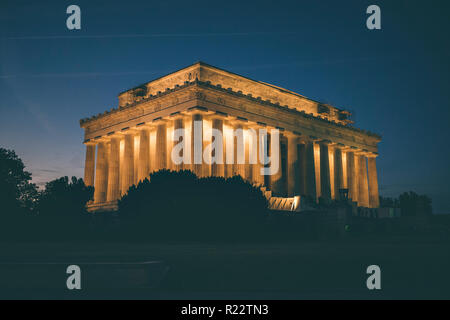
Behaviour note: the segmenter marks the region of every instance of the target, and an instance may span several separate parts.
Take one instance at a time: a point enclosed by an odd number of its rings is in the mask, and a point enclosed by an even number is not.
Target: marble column
[[[191,166],[192,170],[198,177],[202,177],[203,173],[202,171],[203,157],[203,116],[200,114],[193,114],[192,117],[191,141]]]
[[[211,172],[211,166],[210,162],[208,158],[205,158],[205,151],[208,147],[211,141],[211,136],[212,124],[211,120],[204,117],[203,120],[202,127],[203,125],[202,132],[202,163],[201,176],[203,177],[207,177],[212,175]]]
[[[288,197],[292,197],[298,194],[297,184],[298,180],[298,176],[297,172],[298,166],[298,155],[297,142],[298,138],[294,135],[287,135],[287,168],[286,172],[287,184],[287,189]]]
[[[320,170],[321,192],[321,197],[325,199],[331,199],[331,189],[330,174],[329,157],[328,142],[322,141],[320,144]]]
[[[212,163],[211,166],[211,175],[213,176],[220,177],[224,177],[225,175],[224,171],[225,151],[225,145],[224,140],[222,137],[222,143],[217,142],[216,140],[215,144],[217,148],[221,148],[222,154],[222,155],[221,159],[217,158],[219,156],[217,152],[219,152],[217,150],[213,150],[213,152],[212,157],[216,157],[217,159],[215,160],[220,161],[220,159],[222,163]],[[222,136],[223,137],[223,120],[219,118],[213,118],[212,121],[212,129],[214,129],[220,132]],[[211,143],[213,143],[213,137],[211,137]]]
[[[185,152],[185,147],[186,149],[185,142],[183,136],[181,136],[175,141],[173,140],[172,150],[170,150],[169,158],[171,162],[172,160],[172,153],[175,147],[176,146],[181,144],[183,147],[179,154],[179,157],[183,158],[184,156],[183,152]],[[173,120],[173,132],[174,136],[172,137],[175,137],[175,131],[178,130],[183,130],[184,128],[184,122],[183,117],[179,116]],[[178,164],[172,162],[172,166],[175,171],[178,171],[183,170],[184,166],[183,162]]]
[[[261,136],[259,136],[260,142],[260,146],[262,150],[263,154],[263,163],[266,163],[266,164],[263,165],[264,169],[267,169],[271,164],[269,163],[267,164],[266,162],[270,161],[271,151],[271,137],[269,132],[266,133],[265,137]],[[263,176],[264,180],[264,184],[268,189],[273,191],[272,186],[272,176],[267,174]]]
[[[149,129],[145,128],[144,128],[140,130],[139,154],[138,171],[138,182],[142,181],[146,178],[148,178],[150,170],[150,148],[149,133]]]
[[[233,169],[233,175],[239,175],[243,178],[245,178],[245,147],[244,134],[243,125],[240,123],[235,123],[233,127],[234,128],[233,137],[234,158]]]
[[[315,201],[317,200],[316,187],[316,181],[315,162],[314,141],[306,141],[305,143],[306,177],[306,193],[311,199]]]
[[[156,167],[156,126],[149,126],[149,145],[150,145],[149,149],[149,153],[150,157],[149,160],[149,173],[151,173],[157,170]]]
[[[133,175],[133,181],[132,185],[137,185],[139,181],[138,180],[139,159],[140,144],[139,133],[140,132],[136,131],[134,133],[134,157],[133,155],[134,162],[133,166],[134,170]]]
[[[167,127],[165,122],[164,122],[157,124],[156,133],[156,148],[155,152],[156,152],[155,167],[156,171],[161,170],[166,168],[167,152]]]
[[[278,151],[279,149],[278,155],[273,155],[272,152],[272,143],[276,143],[275,139],[273,139],[271,134],[269,135],[268,136],[269,140],[270,152],[270,157],[272,160],[276,156],[278,157],[279,165],[278,169],[274,174],[270,175],[270,188],[276,197],[277,196],[285,196],[285,187],[284,189],[283,184],[282,165],[283,167],[282,158],[281,135],[280,133]],[[273,166],[273,164],[269,162],[269,166]]]
[[[166,142],[165,147],[166,145],[166,150],[165,154],[166,156],[165,165],[165,169],[170,170],[175,170],[175,166],[172,160],[171,154],[173,146],[173,138],[172,140],[174,128],[174,124],[172,121],[166,120],[165,119],[166,127]]]
[[[121,189],[123,194],[127,193],[130,186],[134,185],[134,132],[127,132],[124,136],[124,146],[123,163],[122,174],[121,185],[122,183]]]
[[[378,181],[377,177],[376,160],[375,156],[369,156],[368,159],[368,168],[369,190],[369,207],[372,208],[378,208],[379,206],[379,200]]]
[[[339,190],[344,188],[343,172],[342,155],[342,150],[340,146],[335,146],[334,151],[334,181],[335,199],[338,200],[340,199],[340,194]]]
[[[368,181],[367,173],[366,156],[364,155],[358,155],[358,170],[359,168],[358,177],[358,185],[359,189],[358,196],[358,206],[365,207],[369,207]]]
[[[120,137],[112,137],[109,146],[110,148],[108,166],[108,177],[107,200],[108,202],[118,200],[120,196],[119,180],[120,172]]]
[[[298,173],[298,186],[299,194],[302,195],[306,195],[308,194],[307,189],[307,175],[308,171],[307,167],[307,163],[306,146],[304,141],[302,141],[302,142],[298,144],[298,169],[297,167]]]
[[[106,198],[108,179],[108,159],[107,142],[102,141],[98,143],[97,156],[97,160],[95,178],[94,203],[102,203],[106,202]]]
[[[358,183],[358,166],[357,157],[353,151],[348,151],[347,154],[347,187],[349,190],[349,197],[352,201],[357,202],[358,202],[358,194],[359,190]]]
[[[223,122],[223,128],[224,158],[224,178],[228,178],[233,176],[233,165],[234,164],[230,163],[230,158],[233,163],[233,159],[234,151],[232,142],[234,141],[233,138],[232,131],[230,130],[232,126],[228,120]]]
[[[251,140],[250,142],[249,129],[247,125],[244,129],[244,142],[245,162],[244,167],[245,175],[244,177],[246,181],[251,182],[252,180],[252,176],[253,170],[251,165],[250,164]]]
[[[321,172],[320,145],[319,143],[315,142],[314,145],[314,155],[315,175],[316,195],[317,200],[318,202],[321,196]]]
[[[96,147],[94,143],[86,143],[86,150],[85,165],[84,178],[84,182],[86,186],[94,186],[95,166],[95,155]]]
[[[248,135],[251,137],[252,151],[253,155],[253,162],[256,162],[252,164],[251,163],[252,171],[252,177],[253,183],[254,183],[259,186],[265,185],[264,184],[264,175],[260,174],[263,167],[262,163],[263,159],[260,157],[261,147],[259,136],[259,130],[262,128],[258,126],[254,128],[254,132],[251,132],[253,133]]]

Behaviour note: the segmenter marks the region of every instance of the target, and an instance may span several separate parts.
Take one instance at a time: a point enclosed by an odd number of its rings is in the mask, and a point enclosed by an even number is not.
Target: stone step
[[[276,210],[291,211],[292,211],[293,202],[293,198],[292,198],[273,197],[269,199],[269,205],[270,209]]]

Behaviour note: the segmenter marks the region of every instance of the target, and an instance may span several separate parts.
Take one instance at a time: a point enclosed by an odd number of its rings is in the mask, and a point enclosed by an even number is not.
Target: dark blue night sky
[[[0,1],[0,146],[15,150],[33,174],[34,181],[40,184],[63,175],[83,176],[84,147],[82,143],[83,135],[78,120],[117,106],[117,93],[191,64],[199,60],[242,75],[290,89],[311,98],[353,111],[356,126],[381,134],[383,139],[379,146],[380,156],[377,160],[381,196],[392,196],[411,190],[432,196],[434,213],[450,213],[450,153],[448,149],[450,111],[449,12],[448,1],[226,1],[64,1]],[[366,28],[366,8],[373,3],[379,5],[382,13],[382,30],[372,32]],[[75,31],[66,29],[66,8],[71,4],[79,5],[82,12],[82,30]]]

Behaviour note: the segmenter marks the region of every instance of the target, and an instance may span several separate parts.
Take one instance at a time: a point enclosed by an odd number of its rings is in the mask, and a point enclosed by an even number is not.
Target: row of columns
[[[287,190],[286,194],[291,197],[298,194],[307,195],[316,200],[320,197],[327,199],[340,199],[340,189],[348,189],[349,198],[358,203],[359,206],[375,208],[379,206],[378,181],[377,176],[375,154],[359,151],[326,141],[299,138],[292,134],[286,134],[286,161],[282,165],[286,165],[285,184],[281,184],[279,175],[272,176],[270,188],[275,193],[283,193],[282,187],[285,185]]]
[[[340,189],[348,189],[348,197],[359,204],[359,206],[375,208],[379,206],[378,181],[377,176],[375,155],[370,153],[357,151],[337,145],[333,145],[327,142],[304,141],[299,153],[306,155],[305,164],[301,163],[296,166],[288,166],[288,168],[299,168],[305,176],[300,179],[300,183],[306,184],[305,188],[301,189],[302,193],[307,195],[315,199],[321,197],[325,199],[339,199],[340,195]],[[292,178],[293,174],[288,172],[288,179]],[[291,188],[289,195],[294,194]]]
[[[369,207],[379,207],[378,188],[375,157],[368,153],[364,153],[325,141],[319,141],[312,139],[304,139],[293,133],[284,133],[283,138],[286,142],[284,155],[281,151],[285,145],[279,145],[279,157],[280,169],[272,176],[263,176],[260,172],[263,166],[258,157],[255,164],[249,164],[254,150],[259,156],[261,145],[259,139],[254,140],[253,135],[235,136],[225,133],[225,120],[228,128],[243,130],[253,128],[257,133],[261,126],[247,126],[245,121],[227,121],[224,116],[208,115],[209,130],[204,124],[205,115],[201,113],[193,113],[188,116],[181,114],[171,117],[170,121],[161,118],[151,126],[143,126],[139,130],[131,129],[86,144],[85,179],[86,185],[95,186],[94,203],[103,203],[117,200],[134,184],[146,178],[150,172],[166,168],[175,170],[190,169],[199,176],[217,176],[228,177],[239,175],[257,185],[266,185],[276,195],[292,196],[297,195],[307,195],[316,200],[320,197],[327,199],[339,199],[339,189],[348,189],[350,198],[360,206]],[[211,151],[211,157],[223,157],[224,164],[203,164],[203,159],[198,157],[214,140],[209,129],[216,129],[223,133],[223,149]],[[191,148],[184,148],[179,155],[191,159],[191,164],[174,164],[171,160],[171,149],[180,142],[190,144]],[[168,140],[167,131],[168,126],[174,130],[184,128],[187,134],[185,142],[182,137],[177,141]],[[242,148],[245,159],[238,159],[239,148]],[[193,138],[195,134],[201,134],[201,144]],[[270,150],[271,139],[268,134],[267,150]],[[232,160],[232,164],[227,164],[227,156]],[[233,141],[233,149],[226,148]],[[96,145],[97,147],[97,158],[95,163]],[[202,125],[196,127],[196,121]],[[137,136],[139,143],[134,142]]]

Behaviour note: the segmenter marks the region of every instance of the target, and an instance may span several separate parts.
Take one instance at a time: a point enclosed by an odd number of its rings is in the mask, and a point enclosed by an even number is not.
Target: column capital
[[[346,146],[344,144],[340,143],[335,143],[333,144],[334,148],[342,149],[340,150],[344,151],[346,148]]]
[[[358,147],[352,146],[347,147],[350,149],[348,150],[352,152],[356,155],[358,155],[361,151]]]
[[[301,137],[302,135],[302,133],[298,131],[286,131],[282,134],[289,139],[297,139]]]
[[[133,128],[134,130],[139,131],[145,130],[149,130],[154,126],[153,123],[149,122],[140,122],[142,123],[138,123],[135,128]]]
[[[355,150],[350,147],[351,146],[344,145],[342,147],[341,145],[341,150],[347,152],[351,152]]]
[[[156,126],[162,124],[167,124],[169,121],[169,119],[161,117],[156,117],[158,118],[153,119],[151,123],[149,123],[149,125],[154,126]]]
[[[87,146],[95,146],[97,143],[98,142],[93,139],[86,139],[83,141],[83,145],[84,144]]]
[[[117,131],[117,134],[123,135],[134,134],[135,134],[139,131],[135,128],[125,127],[123,128],[119,131]]]
[[[214,120],[228,120],[229,116],[227,113],[219,111],[215,111],[214,113],[208,116],[209,119]]]
[[[105,138],[109,140],[116,138],[122,139],[123,134],[120,132],[114,131],[112,131],[108,133],[107,134]]]
[[[104,143],[106,143],[110,141],[110,137],[106,136],[99,136],[95,138],[94,138],[97,144]]]
[[[365,149],[358,149],[360,148],[356,149],[354,153],[356,154],[354,155],[369,157],[372,153]]]
[[[318,141],[319,144],[325,145],[329,146],[327,145],[333,145],[333,142],[327,139],[323,139],[323,140]]]
[[[280,134],[283,134],[285,132],[285,128],[278,126],[271,125],[267,125],[267,129],[269,130],[273,130],[275,129],[279,130]]]
[[[249,122],[247,118],[242,117],[238,116],[230,116],[230,114],[227,118],[229,124],[235,126],[237,125],[244,126],[248,125]]]
[[[304,143],[317,143],[319,142],[319,138],[315,136],[311,135],[302,135],[300,138],[300,140]]]
[[[195,107],[191,107],[184,111],[180,113],[182,113],[186,115],[191,115],[200,114],[204,115],[209,114],[214,114],[214,111],[208,110],[208,108],[200,106],[193,106]]]
[[[256,130],[259,129],[267,129],[267,124],[262,122],[258,122],[250,121],[249,120],[248,127]]]
[[[183,119],[187,118],[187,115],[180,111],[176,111],[178,112],[174,112],[170,114],[168,118],[170,119],[168,120],[174,120]]]
[[[307,138],[311,141],[315,142],[319,142],[320,140],[317,136],[311,135],[310,134]]]

